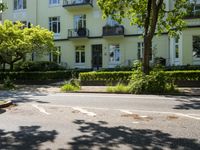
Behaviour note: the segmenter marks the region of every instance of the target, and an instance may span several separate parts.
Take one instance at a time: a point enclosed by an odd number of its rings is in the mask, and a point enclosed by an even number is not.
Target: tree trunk
[[[150,71],[149,60],[150,62],[150,54],[152,46],[152,40],[151,36],[145,35],[144,38],[144,45],[143,60],[143,71],[145,75],[148,75]]]
[[[10,71],[14,71],[13,70],[14,63],[10,63]]]

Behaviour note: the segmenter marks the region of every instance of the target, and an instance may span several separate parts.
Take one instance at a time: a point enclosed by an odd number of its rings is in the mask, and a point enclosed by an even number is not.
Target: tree
[[[184,28],[185,24],[184,20],[182,18],[186,15],[188,7],[189,1],[187,0],[98,0],[98,4],[103,12],[103,17],[105,18],[109,16],[113,17],[112,18],[120,23],[122,23],[123,19],[126,18],[130,20],[131,25],[135,25],[141,28],[143,28],[144,47],[143,60],[143,71],[145,74],[149,74],[149,61],[150,55],[152,48],[152,40],[155,34],[160,34],[166,31],[169,35],[174,36],[180,31]],[[169,10],[166,6],[166,2],[167,3],[173,4],[173,8]]]
[[[7,7],[4,3],[0,2],[0,12],[5,10]]]
[[[33,26],[30,28],[25,27],[24,24],[23,24],[19,22],[13,23],[10,21],[6,20],[5,22],[4,20],[4,24],[0,25],[0,61],[1,61],[10,65],[10,70],[14,69],[13,68],[14,63],[25,58],[27,54],[31,54],[31,53],[35,52],[38,54],[43,54],[47,52],[50,52],[55,51],[55,48],[53,40],[53,33],[45,29],[38,26]]]

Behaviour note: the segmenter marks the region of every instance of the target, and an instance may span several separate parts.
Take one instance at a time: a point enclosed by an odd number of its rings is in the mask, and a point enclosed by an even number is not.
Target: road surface
[[[0,92],[0,98],[13,100],[18,106],[8,108],[4,111],[0,110],[0,150],[7,150],[37,149],[48,150],[94,150],[120,150],[167,149],[183,149],[200,150],[200,97],[174,96],[133,95],[98,94],[69,94],[59,93],[55,94],[22,92]]]

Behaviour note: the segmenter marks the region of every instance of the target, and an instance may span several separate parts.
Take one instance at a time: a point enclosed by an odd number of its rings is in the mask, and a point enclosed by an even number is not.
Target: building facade
[[[55,44],[58,48],[60,52],[59,56],[48,54],[42,58],[37,56],[37,54],[34,54],[28,59],[36,61],[42,60],[53,61],[69,68],[91,68],[95,69],[104,68],[112,68],[118,66],[124,66],[131,65],[134,60],[142,59],[143,49],[143,40],[141,37],[142,29],[135,26],[131,26],[128,20],[124,19],[122,26],[115,21],[109,18],[106,20],[102,20],[102,13],[96,3],[96,0],[2,0],[7,3],[8,9],[3,14],[2,19],[4,20],[8,19],[14,21],[20,21],[28,25],[32,24],[47,28],[54,32],[54,36]],[[165,59],[166,65],[200,65],[200,0],[195,1],[194,9],[188,18],[186,18],[187,28],[180,35],[180,39],[170,38],[166,33],[153,39],[151,62],[153,63],[155,59],[161,57]],[[166,0],[166,4],[167,8],[172,7],[172,0]]]

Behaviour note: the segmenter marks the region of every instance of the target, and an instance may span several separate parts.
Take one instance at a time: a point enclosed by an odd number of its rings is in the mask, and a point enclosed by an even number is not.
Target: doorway
[[[97,44],[99,45],[92,45],[92,66],[93,70],[100,70],[98,69],[102,68],[102,44]]]

